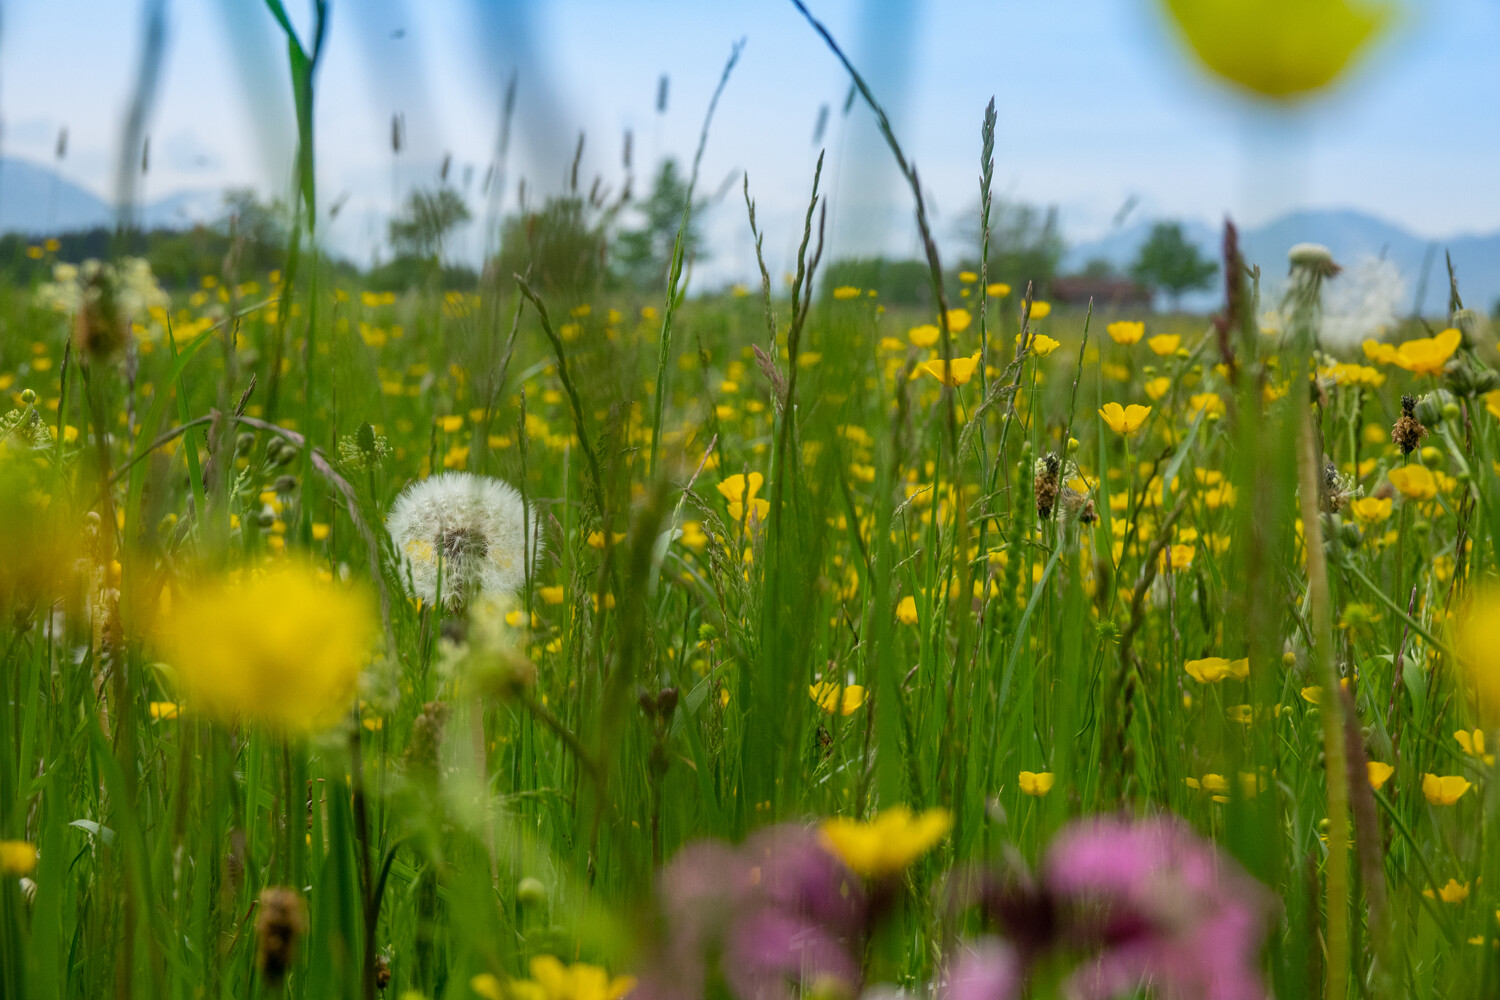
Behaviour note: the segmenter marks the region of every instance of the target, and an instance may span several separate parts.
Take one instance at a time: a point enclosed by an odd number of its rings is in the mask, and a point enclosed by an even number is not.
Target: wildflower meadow
[[[381,280],[322,249],[328,199],[314,168],[322,0],[311,31],[268,0],[296,97],[297,169],[272,253],[240,229],[182,281],[167,280],[123,230],[89,259],[38,236],[0,285],[0,998],[599,1000],[943,998],[1462,998],[1500,995],[1500,885],[1494,745],[1500,737],[1500,358],[1485,306],[1465,300],[1464,274],[1435,265],[1446,307],[1335,339],[1327,321],[1349,263],[1318,244],[1289,245],[1273,264],[1251,263],[1230,220],[1203,271],[1212,308],[1163,310],[1105,295],[1054,300],[1049,282],[991,251],[998,112],[970,93],[976,239],[956,253],[935,236],[926,179],[840,39],[798,1],[799,25],[848,76],[850,104],[878,121],[917,235],[916,302],[826,256],[828,168],[804,177],[798,229],[768,233],[753,175],[739,180],[714,210],[738,212],[759,279],[719,289],[695,285],[694,219],[707,182],[684,167],[645,288],[597,264],[640,244],[608,241],[611,207],[574,174],[566,197],[503,231],[502,248],[466,277],[434,264]],[[1329,85],[1386,24],[1381,3],[1163,0],[1181,34],[1184,65],[1275,109]],[[736,46],[714,92],[691,95],[710,145],[719,95],[737,84]],[[767,265],[766,242],[797,247],[786,275]],[[444,232],[438,196],[411,219]]]

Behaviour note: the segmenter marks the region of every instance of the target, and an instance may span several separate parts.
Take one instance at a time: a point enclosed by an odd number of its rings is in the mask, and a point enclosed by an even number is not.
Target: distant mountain
[[[1426,314],[1442,313],[1447,303],[1447,274],[1442,252],[1450,252],[1465,304],[1489,312],[1500,299],[1500,234],[1458,236],[1436,241],[1417,236],[1394,224],[1355,210],[1312,210],[1293,213],[1257,228],[1240,230],[1241,246],[1247,261],[1260,265],[1268,282],[1274,284],[1286,275],[1286,251],[1300,241],[1328,245],[1336,260],[1350,267],[1367,258],[1383,258],[1395,265],[1406,285],[1407,310],[1415,300],[1424,270],[1428,273],[1420,309]],[[1141,220],[1098,239],[1071,246],[1062,263],[1065,271],[1081,269],[1091,260],[1104,259],[1119,268],[1127,270],[1150,233],[1154,220]],[[1184,221],[1184,235],[1216,260],[1221,256],[1222,231],[1201,222]],[[1183,299],[1188,308],[1211,308],[1221,293],[1217,289]]]
[[[20,159],[0,157],[0,232],[19,232],[30,236],[114,226],[117,216],[111,205],[89,190],[67,179],[51,168]],[[217,192],[183,192],[148,202],[140,211],[140,221],[147,228],[187,228],[197,223],[212,221],[222,215],[222,195]]]

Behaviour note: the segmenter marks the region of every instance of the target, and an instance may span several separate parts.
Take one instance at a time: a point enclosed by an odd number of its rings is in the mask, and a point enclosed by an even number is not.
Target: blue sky
[[[976,201],[980,117],[991,94],[1000,109],[995,188],[1004,197],[1059,206],[1066,233],[1077,239],[1101,234],[1128,198],[1146,215],[1217,220],[1227,212],[1251,225],[1295,207],[1356,207],[1432,237],[1500,229],[1500,93],[1500,5],[1487,0],[1428,0],[1338,91],[1290,117],[1260,113],[1200,77],[1179,51],[1152,0],[813,0],[809,4],[871,75],[929,189],[945,236]],[[471,166],[476,188],[493,156],[505,78],[519,71],[519,117],[508,198],[522,175],[533,196],[560,188],[579,131],[587,135],[581,175],[619,185],[621,136],[632,129],[637,173],[661,154],[690,158],[704,110],[732,43],[744,37],[746,47],[720,107],[702,167],[707,190],[746,170],[776,259],[793,246],[817,151],[811,138],[821,105],[833,109],[825,137],[835,252],[911,248],[909,210],[863,108],[841,115],[848,80],[787,0],[334,0],[330,39],[319,82],[319,174],[323,198],[348,197],[330,239],[348,252],[369,254],[396,192],[434,179],[443,155],[451,153],[458,181]],[[260,0],[179,0],[169,4],[170,47],[151,127],[153,155],[146,196],[250,183],[268,191],[285,189],[293,130],[284,49]],[[131,0],[11,0],[0,33],[0,103],[4,153],[49,163],[59,128],[69,129],[68,177],[107,195],[141,32],[141,5]],[[710,220],[718,272],[739,273],[752,260],[737,188]],[[391,114],[405,114],[409,147],[394,165],[389,143]],[[670,75],[669,108],[655,113],[657,80]]]

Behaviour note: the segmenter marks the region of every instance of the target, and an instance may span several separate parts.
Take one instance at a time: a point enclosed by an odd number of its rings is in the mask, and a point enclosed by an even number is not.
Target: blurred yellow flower
[[[1196,549],[1191,545],[1175,544],[1168,547],[1168,551],[1162,553],[1163,568],[1169,568],[1174,571],[1188,568],[1192,564]]]
[[[2,840],[0,844],[0,876],[9,877],[20,877],[30,875],[35,869],[38,855],[36,847],[32,843],[16,840]]]
[[[1493,765],[1495,761],[1494,755],[1486,753],[1485,739],[1483,730],[1477,728],[1471,731],[1461,730],[1454,733],[1455,738],[1467,755],[1481,759],[1488,765]]]
[[[979,276],[974,272],[968,270],[959,272],[958,278],[962,283],[971,284],[977,281]]]
[[[1427,773],[1423,775],[1422,789],[1424,795],[1429,802],[1435,805],[1453,805],[1472,787],[1469,781],[1460,775],[1439,776],[1433,773]]]
[[[1389,518],[1392,512],[1393,500],[1389,497],[1371,497],[1357,498],[1350,503],[1350,509],[1358,520],[1367,523],[1378,523]]]
[[[900,623],[910,625],[918,624],[918,615],[914,595],[908,595],[901,598],[897,605],[896,616]]]
[[[226,723],[247,720],[278,731],[305,732],[328,727],[348,706],[376,636],[376,621],[366,591],[323,582],[316,566],[288,560],[256,575],[203,582],[187,589],[168,614],[164,635],[165,650],[191,708]]]
[[[1184,670],[1199,683],[1216,683],[1230,677],[1242,680],[1246,679],[1249,673],[1248,658],[1232,660],[1221,657],[1209,657],[1184,662]]]
[[[1382,761],[1367,761],[1367,775],[1370,786],[1374,789],[1380,789],[1394,773],[1394,767]]]
[[[148,707],[149,714],[153,721],[174,720],[180,717],[180,707],[176,702],[160,701],[151,701]]]
[[[860,288],[849,286],[841,286],[834,289],[833,293],[833,297],[838,300],[847,300],[855,298],[859,296],[861,292]]]
[[[1060,342],[1050,337],[1037,333],[1032,333],[1029,340],[1029,352],[1038,357],[1047,357],[1060,346]],[[1019,347],[1022,343],[1022,336],[1018,335],[1015,342]]]
[[[1107,325],[1106,332],[1115,343],[1123,345],[1133,345],[1140,341],[1144,334],[1144,323],[1136,321],[1117,321]]]
[[[992,298],[1002,298],[1010,294],[1011,288],[1008,284],[1002,283],[992,283],[986,286],[986,295]]]
[[[925,348],[933,346],[940,339],[941,331],[935,324],[923,324],[911,328],[908,332],[908,338],[913,345]]]
[[[728,502],[728,512],[732,521],[739,523],[745,519],[745,503],[750,505],[750,521],[755,522],[763,521],[769,513],[769,502],[763,499],[758,499],[757,494],[764,481],[763,475],[758,472],[751,472],[747,478],[745,474],[738,473],[728,477],[717,485],[717,489]]]
[[[604,968],[584,963],[565,965],[552,955],[538,955],[529,962],[530,979],[510,982],[508,991],[499,993],[500,1000],[619,1000],[635,988],[637,980],[631,976],[610,977]],[[488,973],[471,979],[470,987],[487,1000],[495,1000],[495,994],[486,991],[492,986],[488,981],[481,986],[478,981],[486,978],[499,991],[500,983]]]
[[[883,811],[868,823],[846,818],[830,818],[820,826],[820,836],[825,846],[841,858],[852,871],[863,876],[879,878],[899,873],[941,841],[951,829],[953,821],[948,809],[935,808],[916,815],[904,804]]]
[[[1030,317],[1033,320],[1039,320],[1045,318],[1050,314],[1052,307],[1048,301],[1038,301],[1032,302]]]
[[[1391,469],[1388,474],[1389,481],[1407,498],[1418,500],[1432,499],[1437,493],[1437,483],[1431,472],[1421,465],[1405,465]]]
[[[1490,722],[1500,717],[1500,590],[1489,587],[1478,590],[1461,614],[1455,636],[1455,652],[1477,694],[1481,706]]]
[[[1441,373],[1448,360],[1461,343],[1462,335],[1458,329],[1449,328],[1430,338],[1421,338],[1404,342],[1395,349],[1392,363],[1415,374],[1437,375]]]
[[[1021,791],[1028,796],[1040,797],[1046,795],[1051,789],[1055,782],[1055,774],[1050,772],[1043,772],[1037,773],[1023,770],[1019,772],[1018,780]]]
[[[1133,404],[1123,407],[1117,402],[1109,402],[1098,410],[1099,415],[1115,433],[1126,435],[1135,433],[1144,423],[1151,411],[1152,407]]]
[[[1446,884],[1438,889],[1436,895],[1432,889],[1423,889],[1423,895],[1429,898],[1439,898],[1444,902],[1450,904],[1458,904],[1463,902],[1469,897],[1470,888],[1468,883],[1458,883],[1456,879],[1450,877]]]
[[[1150,379],[1144,383],[1145,393],[1154,401],[1159,401],[1169,390],[1171,386],[1170,379],[1164,376]]]
[[[940,359],[926,362],[918,366],[918,371],[925,372],[948,386],[962,386],[970,381],[979,363],[980,352],[976,351],[971,357],[955,358],[949,365]]]
[[[1357,54],[1382,32],[1393,12],[1392,4],[1360,0],[1163,0],[1164,6],[1203,65],[1214,74],[1254,94],[1281,101],[1305,97],[1329,85],[1353,63]]]
[[[842,685],[832,682],[822,682],[810,686],[810,697],[827,714],[851,715],[864,704],[866,697],[865,687],[858,685]]]
[[[1147,345],[1157,356],[1165,356],[1174,353],[1179,347],[1181,343],[1181,336],[1173,334],[1160,334],[1147,339]]]
[[[952,333],[961,333],[969,327],[972,321],[972,317],[969,311],[963,308],[948,309],[947,316],[949,328]]]

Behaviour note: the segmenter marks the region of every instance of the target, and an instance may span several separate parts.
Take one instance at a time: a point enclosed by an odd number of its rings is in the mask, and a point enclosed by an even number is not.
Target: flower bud
[[[548,897],[546,886],[539,879],[527,876],[518,881],[516,888],[516,899],[519,904],[529,907],[546,905]]]
[[[256,950],[256,965],[269,986],[277,986],[283,981],[295,959],[297,946],[307,927],[307,914],[304,900],[298,890],[285,886],[272,886],[262,891],[259,898],[259,911],[255,924]]]

